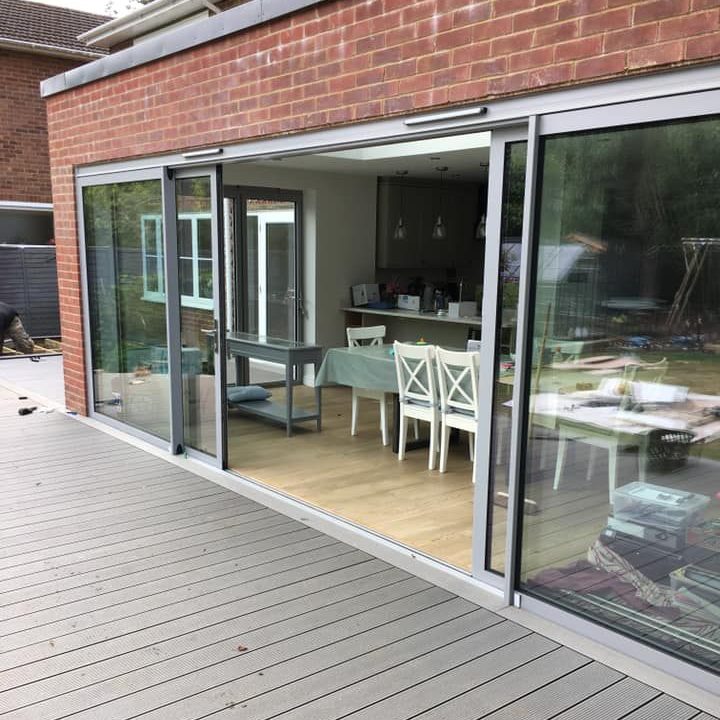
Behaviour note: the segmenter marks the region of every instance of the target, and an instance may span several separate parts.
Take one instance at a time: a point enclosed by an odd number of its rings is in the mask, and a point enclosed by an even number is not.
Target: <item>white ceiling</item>
[[[407,171],[407,178],[441,179],[438,167],[448,167],[444,180],[486,181],[489,155],[490,133],[472,133],[474,134],[390,144],[303,156],[297,156],[261,161],[257,164],[276,167],[283,166],[290,168],[373,176],[391,176],[401,171]]]

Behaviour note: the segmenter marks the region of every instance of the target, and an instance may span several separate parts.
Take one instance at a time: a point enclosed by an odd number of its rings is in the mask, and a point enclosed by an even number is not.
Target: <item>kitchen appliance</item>
[[[354,307],[366,305],[373,302],[378,302],[380,299],[379,287],[378,283],[372,284],[365,283],[352,286],[352,302]]]
[[[448,317],[454,318],[467,317],[474,317],[477,313],[477,307],[475,301],[463,301],[459,302],[448,302]]]
[[[400,294],[397,299],[397,308],[411,311],[420,311],[420,295],[414,295]]]

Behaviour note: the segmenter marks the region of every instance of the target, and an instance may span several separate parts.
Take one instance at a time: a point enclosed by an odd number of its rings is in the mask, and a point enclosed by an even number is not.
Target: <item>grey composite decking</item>
[[[0,540],[0,716],[3,720],[98,719],[194,720],[205,717],[297,720],[488,719],[497,720],[713,720],[698,710],[470,602],[110,436],[57,413],[19,417],[16,408],[27,403],[0,387]]]

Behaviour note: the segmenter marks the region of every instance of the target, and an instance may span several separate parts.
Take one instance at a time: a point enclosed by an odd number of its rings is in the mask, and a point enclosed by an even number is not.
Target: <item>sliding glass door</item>
[[[169,442],[171,433],[168,363],[167,297],[164,278],[164,242],[162,184],[160,178],[139,178],[82,186],[82,219],[85,241],[85,270],[87,285],[87,326],[89,338],[88,363],[93,412],[117,421]]]
[[[222,433],[219,429],[222,413],[219,376],[220,371],[219,354],[221,340],[217,331],[220,326],[222,276],[218,245],[219,214],[217,210],[216,174],[214,170],[200,172],[194,169],[175,176],[175,204],[177,281],[179,297],[179,339],[184,447],[222,459]]]

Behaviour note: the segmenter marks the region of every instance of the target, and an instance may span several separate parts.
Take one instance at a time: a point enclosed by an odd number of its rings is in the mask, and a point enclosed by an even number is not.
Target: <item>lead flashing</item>
[[[244,4],[188,26],[178,28],[141,42],[134,46],[50,78],[41,83],[41,96],[48,97],[84,85],[192,48],[242,31],[277,18],[320,3],[325,0],[250,0]]]

